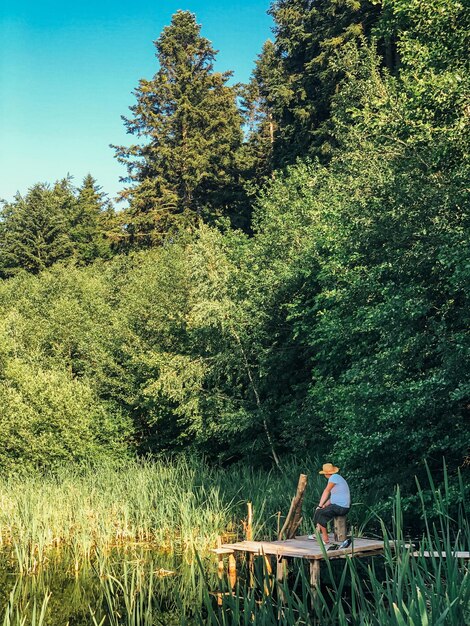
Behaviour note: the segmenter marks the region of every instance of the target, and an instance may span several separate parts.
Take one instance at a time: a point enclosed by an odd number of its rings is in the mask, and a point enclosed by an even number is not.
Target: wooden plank
[[[445,552],[432,551],[425,551],[421,552],[419,551],[415,551],[411,554],[416,557],[421,556],[429,558],[435,557],[436,558],[443,558],[452,557],[460,559],[466,559],[466,560],[470,559],[470,552],[462,551],[453,551],[449,553]]]
[[[306,546],[310,548],[320,547],[316,539],[311,540],[306,536],[297,536],[296,538],[287,540],[278,540],[270,541],[266,540],[250,541],[242,541],[231,543],[226,543],[220,546],[228,549],[234,546],[246,546],[247,548],[259,546],[259,545],[286,546]],[[383,546],[384,542],[380,540],[362,537],[358,537],[353,539],[354,546],[363,546],[378,545]],[[394,541],[390,539],[390,544],[394,546]]]
[[[221,548],[216,548],[209,550],[213,553],[219,555],[224,555],[233,554],[234,550],[229,548],[223,547],[219,547]]]

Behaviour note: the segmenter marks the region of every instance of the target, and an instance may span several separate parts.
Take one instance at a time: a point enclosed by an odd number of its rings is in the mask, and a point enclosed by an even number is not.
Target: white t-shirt
[[[329,477],[328,482],[334,483],[334,487],[332,489],[330,493],[330,500],[331,504],[335,504],[345,508],[349,508],[351,500],[350,495],[350,491],[347,483],[345,479],[336,473]]]

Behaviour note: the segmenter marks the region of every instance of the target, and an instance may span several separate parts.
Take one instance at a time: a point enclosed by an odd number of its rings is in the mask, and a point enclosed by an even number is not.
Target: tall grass
[[[24,626],[28,623],[28,626],[44,626],[46,622],[46,613],[50,597],[50,593],[47,591],[44,592],[42,601],[38,602],[37,598],[33,598],[32,602],[22,600],[20,593],[20,587],[18,584],[10,593],[8,601],[4,614],[2,622],[3,626]]]
[[[123,474],[109,469],[96,472],[94,479],[88,472],[50,477],[42,494],[40,482],[24,482],[23,507],[17,514],[16,525],[2,531],[5,542],[15,541],[19,550],[22,544],[14,535],[38,542],[35,559],[43,554],[51,556],[48,538],[60,536],[63,543],[73,545],[82,560],[93,551],[92,582],[83,597],[73,598],[88,616],[84,622],[96,626],[147,626],[157,624],[229,626],[255,624],[262,626],[281,624],[288,626],[300,624],[380,626],[462,626],[470,623],[470,574],[467,562],[452,555],[457,550],[469,550],[470,534],[464,482],[459,473],[450,480],[445,469],[442,487],[437,487],[430,476],[425,489],[417,486],[418,505],[413,515],[424,518],[424,531],[412,547],[406,534],[401,493],[397,490],[393,503],[393,518],[390,523],[378,520],[386,546],[384,556],[327,560],[322,566],[322,586],[315,593],[310,587],[306,562],[294,561],[284,583],[278,584],[266,570],[262,558],[256,564],[255,585],[249,585],[250,575],[243,568],[236,588],[232,591],[228,580],[218,583],[214,558],[195,559],[193,550],[201,550],[229,525],[236,527],[238,518],[244,511],[239,489],[252,493],[258,517],[268,520],[257,531],[267,536],[275,531],[277,523],[275,512],[278,507],[285,508],[299,469],[293,465],[291,476],[265,475],[240,468],[231,473],[215,472],[194,460],[181,462],[180,473],[174,465],[131,464]],[[1,614],[4,625],[39,624],[45,620],[54,626],[65,626],[67,620],[55,620],[50,611],[56,600],[53,595],[49,604],[50,581],[42,575],[21,577]],[[158,484],[163,496],[178,492],[173,482],[178,475],[179,505],[188,508],[182,512],[175,496],[165,514],[153,511],[157,501],[149,495]],[[32,514],[47,503],[44,495],[61,497],[62,512],[49,505],[42,516]],[[137,484],[147,505],[141,507],[126,490]],[[158,537],[167,549],[167,563],[162,567],[162,557],[156,550]],[[213,508],[204,515],[202,508],[207,504],[224,512],[219,518]],[[25,521],[36,517],[28,536]],[[69,500],[63,488],[74,484]],[[92,520],[93,532],[85,527],[85,520]],[[168,552],[185,547],[177,557]],[[9,493],[2,491],[2,502],[7,502]],[[437,551],[437,556],[426,557],[426,551]],[[217,593],[222,594],[222,607],[217,604]],[[110,476],[116,477],[111,487],[106,486]],[[162,478],[165,474],[171,484],[165,487]],[[114,520],[113,532],[109,533],[110,518]],[[84,515],[84,500],[88,505],[88,515]],[[51,533],[45,532],[46,519]],[[27,505],[31,499],[37,508]],[[74,563],[68,575],[73,577]]]
[[[254,502],[256,536],[274,537],[278,520],[277,511],[287,512],[299,473],[309,469],[292,463],[283,474],[256,471],[240,466],[226,470],[212,468],[202,461],[194,458],[181,458],[172,462],[158,461],[127,462],[120,467],[106,466],[95,468],[64,468],[54,474],[0,477],[0,546],[10,548],[20,573],[35,573],[50,560],[55,551],[67,552],[75,571],[91,561],[96,551],[110,550],[117,546],[140,544],[151,544],[160,551],[203,552],[214,545],[218,536],[240,533],[242,519],[246,514],[246,500]],[[313,497],[318,497],[319,488],[309,491],[312,502],[306,502],[306,510],[313,510]]]
[[[221,499],[219,486],[212,484],[203,465],[190,461],[181,460],[174,463],[134,462],[120,468],[104,467],[84,470],[64,469],[55,475],[3,478],[0,483],[0,540],[2,545],[12,547],[20,572],[36,572],[55,548],[65,548],[71,553],[75,569],[90,560],[96,549],[108,550],[118,545],[134,543],[153,543],[159,550],[188,549],[203,550],[230,525],[231,502]]]
[[[390,526],[380,519],[381,532],[385,545],[383,556],[326,560],[323,565],[321,589],[311,589],[306,564],[301,561],[293,561],[288,578],[280,584],[266,571],[264,558],[257,559],[255,584],[248,584],[250,577],[247,571],[235,589],[231,589],[229,580],[223,580],[217,588],[213,579],[207,578],[202,591],[202,604],[192,613],[187,610],[188,602],[180,604],[179,624],[194,624],[217,626],[247,626],[254,623],[258,626],[297,625],[348,626],[352,624],[360,626],[463,626],[470,623],[470,573],[467,561],[454,556],[455,551],[469,550],[470,542],[470,527],[465,507],[455,507],[452,498],[463,496],[465,491],[460,473],[455,478],[459,488],[450,490],[446,468],[443,489],[437,489],[429,475],[430,483],[425,492],[418,484],[417,493],[422,508],[414,513],[425,518],[425,530],[413,546],[406,535],[400,490],[396,491],[393,504],[393,518]],[[145,598],[153,599],[153,609],[141,623],[145,626],[165,620],[154,600],[158,595],[153,577],[147,577],[146,585],[130,584],[128,575],[119,586],[119,594],[112,593],[112,587],[118,583],[103,578],[103,585],[108,589],[109,605],[121,594],[134,602],[121,622],[112,621],[110,614],[103,616],[101,624],[115,626],[120,624],[137,625],[136,616],[143,615],[150,602],[145,605]],[[218,606],[215,599],[218,591],[222,600],[222,607]],[[429,551],[436,552],[435,556],[426,556]],[[428,516],[430,508],[433,513],[432,520]],[[182,592],[175,590],[174,597]],[[450,511],[457,511],[453,518]]]
[[[470,573],[467,562],[454,556],[455,551],[468,549],[470,542],[470,527],[463,507],[453,519],[449,513],[448,494],[445,487],[443,492],[435,490],[432,503],[438,512],[414,546],[410,544],[404,530],[401,493],[396,491],[393,507],[393,520],[389,527],[381,520],[385,550],[382,556],[326,560],[322,567],[322,586],[314,591],[310,586],[307,564],[295,559],[284,582],[278,583],[267,570],[263,558],[256,559],[254,585],[247,569],[243,570],[236,587],[232,589],[227,578],[217,584],[213,569],[209,572],[208,563],[199,563],[199,587],[197,591],[197,576],[169,586],[166,592],[173,600],[173,611],[170,616],[161,606],[162,588],[151,566],[140,564],[134,568],[124,565],[119,574],[105,558],[100,580],[106,599],[106,607],[93,613],[94,626],[149,626],[153,624],[168,624],[216,626],[298,626],[302,625],[333,626],[463,626],[470,623]],[[423,490],[418,485],[418,493],[424,507],[415,513],[426,516],[428,512]],[[424,556],[428,550],[438,552],[435,557]],[[218,594],[222,601],[221,607],[216,600]]]

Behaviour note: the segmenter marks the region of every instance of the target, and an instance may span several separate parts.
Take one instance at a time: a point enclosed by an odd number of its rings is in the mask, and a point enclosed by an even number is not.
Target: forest
[[[397,483],[411,508],[415,499],[415,476],[423,482],[429,470],[438,485],[444,480],[443,459],[451,477],[469,469],[470,402],[469,89],[470,12],[464,0],[275,0],[270,8],[275,30],[258,55],[249,84],[233,84],[230,72],[215,71],[217,53],[194,14],[180,9],[155,41],[155,75],[139,80],[125,122],[131,145],[113,147],[115,158],[128,167],[119,202],[115,207],[91,173],[77,187],[71,178],[38,183],[2,206],[0,218],[0,466],[3,476],[59,471],[63,466],[131,462],[136,456],[167,459],[196,454],[217,468],[244,465],[281,472],[293,457],[331,460],[345,470],[356,497],[386,511]]]

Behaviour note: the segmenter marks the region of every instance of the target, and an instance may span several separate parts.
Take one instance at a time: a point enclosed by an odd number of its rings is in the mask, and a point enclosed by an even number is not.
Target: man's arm
[[[334,483],[330,482],[329,481],[323,492],[319,502],[319,506],[320,508],[324,508],[329,502],[330,497],[330,493],[334,486]]]

